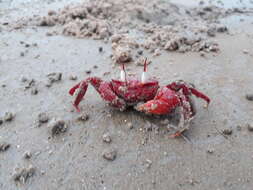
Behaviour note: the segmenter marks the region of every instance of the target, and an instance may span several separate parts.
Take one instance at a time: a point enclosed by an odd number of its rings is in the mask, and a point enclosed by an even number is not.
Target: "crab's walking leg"
[[[193,88],[190,88],[190,89],[193,95],[194,94],[196,97],[204,99],[207,103],[208,106],[210,102],[210,98],[205,95],[197,90]]]
[[[73,87],[69,90],[69,94],[73,96],[74,92],[75,94],[76,88],[77,90],[80,86],[81,82],[79,83]]]
[[[88,87],[88,83],[86,81],[82,81],[84,82],[81,82],[73,87],[73,88],[70,89],[69,94],[72,95],[73,95],[78,88],[79,88],[79,91],[73,104],[77,111],[80,112],[80,110],[78,106],[81,101],[83,98],[86,92]]]
[[[100,78],[96,77],[90,77],[85,80],[84,80],[73,87],[69,90],[69,94],[73,96],[76,90],[79,89],[79,90],[77,94],[76,98],[73,105],[75,105],[73,106],[77,109],[78,113],[80,110],[78,106],[81,101],[83,98],[86,92],[88,87],[88,83],[91,83],[94,87],[97,90],[99,87],[102,81]]]
[[[126,102],[122,99],[118,97],[112,89],[111,83],[107,82],[102,82],[98,90],[99,93],[102,98],[111,105],[118,108],[122,111],[126,108]]]
[[[82,100],[87,90],[89,82],[92,86],[93,86],[103,99],[109,103],[113,106],[119,108],[120,110],[124,110],[126,106],[126,105],[125,101],[117,96],[112,89],[111,84],[110,82],[105,82],[100,79],[101,78],[95,77],[90,77],[85,80],[79,83],[70,89],[69,92],[70,95],[74,95],[75,91],[79,88],[76,98],[73,105],[78,110],[76,111],[80,111],[79,107],[78,106],[79,104]]]
[[[191,106],[191,111],[193,117],[196,113],[196,108],[194,98],[193,100],[191,96],[189,96],[187,97],[189,102]]]
[[[207,102],[207,104],[208,106],[210,102],[210,98],[208,97],[204,94],[191,86],[185,82],[183,81],[176,81],[178,82],[174,82],[166,86],[169,88],[173,90],[177,91],[181,89],[183,89],[183,93],[187,96],[193,94],[197,97],[203,99]]]
[[[181,104],[180,105],[180,120],[177,128],[175,128],[176,132],[173,134],[169,136],[172,137],[172,138],[181,136],[182,132],[183,132],[189,128],[190,123],[193,118],[193,114],[194,115],[192,112],[193,110],[193,106],[191,101],[189,101],[189,97],[184,94],[182,89],[181,91],[178,91],[178,95],[180,99]]]

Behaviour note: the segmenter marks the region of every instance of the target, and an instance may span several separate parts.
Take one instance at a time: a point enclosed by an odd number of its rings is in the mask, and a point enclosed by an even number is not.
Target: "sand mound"
[[[79,38],[90,38],[103,40],[107,42],[111,40],[114,53],[113,59],[117,62],[124,62],[131,61],[133,57],[133,53],[134,49],[142,48],[147,50],[155,55],[159,55],[160,50],[185,52],[190,51],[196,51],[215,52],[219,51],[218,44],[209,40],[209,38],[214,37],[217,32],[226,32],[228,28],[216,23],[219,18],[226,16],[227,12],[220,8],[212,6],[201,6],[198,8],[193,8],[179,7],[168,2],[152,0],[120,0],[116,1],[112,0],[93,0],[81,4],[68,6],[58,11],[49,11],[48,15],[39,19],[39,26],[60,26],[62,34]]]

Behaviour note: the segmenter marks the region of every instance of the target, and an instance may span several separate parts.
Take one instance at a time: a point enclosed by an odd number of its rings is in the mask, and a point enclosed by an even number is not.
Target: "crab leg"
[[[70,89],[69,92],[70,95],[73,96],[76,90],[79,88],[79,91],[73,104],[73,105],[79,113],[80,111],[80,110],[78,106],[81,101],[83,98],[87,90],[88,86],[88,85],[87,81],[83,81],[79,83]]]
[[[76,89],[78,89],[80,86],[81,82],[79,83],[73,87],[69,90],[69,94],[72,95],[75,93]]]
[[[193,115],[195,114],[192,113],[193,109],[193,105],[190,103],[192,103],[187,96],[185,96],[181,89],[178,93],[178,94],[180,98],[181,103],[180,108],[180,119],[179,123],[177,127],[173,127],[173,128],[175,131],[170,137],[174,138],[177,137],[181,136],[182,133],[189,128],[190,122],[193,118]]]
[[[100,88],[99,86],[98,92],[102,98],[103,99],[107,102],[114,107],[118,108],[122,111],[125,110],[126,106],[126,102],[121,98],[118,97],[112,89],[112,87],[110,82],[103,82],[102,84],[101,82]]]
[[[205,95],[199,91],[193,88],[190,88],[190,89],[193,95],[194,94],[196,97],[204,99],[207,103],[208,106],[210,102],[210,98]]]
[[[73,104],[77,111],[80,112],[80,110],[78,106],[81,101],[83,98],[86,92],[88,87],[88,83],[90,83],[94,86],[96,90],[99,88],[100,84],[102,81],[100,78],[96,77],[90,77],[85,80],[79,83],[70,89],[69,92],[70,95],[73,96],[76,90],[79,89],[78,93],[75,100]]]
[[[80,89],[77,95],[73,105],[74,105],[74,107],[78,110],[76,111],[80,112],[80,110],[78,106],[81,101],[83,98],[86,92],[88,87],[88,83],[86,82],[80,82],[82,83],[78,85]],[[74,89],[76,89],[78,88],[73,87],[75,88],[70,90],[74,91],[76,91]]]
[[[126,106],[126,105],[125,101],[117,96],[112,89],[110,82],[105,82],[100,79],[101,78],[95,77],[90,77],[85,80],[79,83],[70,89],[69,92],[70,95],[74,95],[75,91],[79,88],[76,98],[73,104],[79,113],[80,111],[80,110],[78,106],[82,100],[86,92],[88,87],[88,83],[90,83],[96,90],[104,100],[115,107],[119,108],[120,110],[124,110]]]
[[[178,82],[174,82],[166,86],[169,88],[173,90],[177,91],[181,89],[183,89],[183,93],[187,96],[193,94],[197,97],[203,99],[207,102],[207,104],[208,106],[210,102],[210,98],[206,96],[206,95],[194,88],[190,86],[190,85],[183,81],[176,81]]]

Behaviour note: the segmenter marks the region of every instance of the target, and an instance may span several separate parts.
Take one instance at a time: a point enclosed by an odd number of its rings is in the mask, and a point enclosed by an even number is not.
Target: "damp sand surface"
[[[227,26],[229,33],[216,33],[214,37],[206,36],[206,39],[216,42],[219,46],[219,52],[201,51],[188,51],[184,53],[164,50],[159,44],[155,47],[160,49],[161,55],[157,56],[142,46],[138,49],[131,49],[133,61],[125,65],[128,73],[140,76],[143,68],[135,63],[137,59],[135,52],[143,49],[143,56],[147,56],[152,61],[148,66],[148,75],[157,77],[161,85],[165,85],[175,80],[181,79],[194,84],[201,91],[208,95],[212,101],[208,109],[203,108],[204,102],[199,99],[195,99],[197,114],[189,130],[184,134],[188,140],[181,138],[172,139],[168,137],[166,127],[163,123],[163,119],[146,116],[131,109],[121,112],[107,106],[94,89],[90,86],[84,99],[80,105],[81,113],[77,113],[72,107],[73,97],[69,96],[68,90],[79,81],[91,76],[98,76],[106,80],[119,77],[119,66],[112,57],[116,54],[109,37],[108,42],[90,37],[79,38],[61,34],[62,26],[42,27],[35,24],[14,29],[12,24],[24,17],[26,21],[34,14],[42,18],[48,11],[61,9],[70,4],[74,6],[82,1],[43,1],[33,0],[19,1],[1,0],[0,8],[0,118],[4,118],[7,111],[10,121],[0,120],[0,144],[2,148],[0,152],[0,189],[9,190],[24,189],[28,190],[105,189],[191,189],[215,189],[226,190],[235,189],[250,190],[253,185],[253,152],[252,129],[253,102],[245,98],[246,94],[252,94],[253,68],[253,28],[250,1],[224,1],[225,8],[241,8],[246,7],[247,11],[238,13],[234,12],[219,19],[219,23]],[[186,4],[181,0],[175,6],[200,7],[199,2]],[[134,27],[128,34],[136,39],[141,32]],[[55,30],[58,32],[50,36],[46,34]],[[63,124],[55,128],[57,122]],[[218,7],[224,7],[219,2]],[[216,1],[211,3],[217,5]]]

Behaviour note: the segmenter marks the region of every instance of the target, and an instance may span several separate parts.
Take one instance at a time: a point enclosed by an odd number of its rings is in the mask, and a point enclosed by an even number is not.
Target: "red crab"
[[[174,110],[178,107],[180,107],[180,113],[181,117],[178,127],[174,128],[175,129],[172,137],[180,136],[182,132],[187,129],[190,122],[193,118],[196,113],[192,99],[191,95],[204,99],[207,103],[207,107],[210,102],[210,100],[207,96],[195,89],[193,85],[187,83],[181,80],[173,82],[163,87],[159,88],[159,84],[157,80],[153,79],[146,79],[147,64],[146,59],[144,65],[144,70],[140,81],[139,79],[127,78],[124,66],[123,64],[122,67],[120,76],[120,80],[113,79],[110,81],[104,81],[98,77],[90,77],[71,88],[69,92],[70,95],[73,95],[78,88],[79,88],[76,98],[73,104],[78,111],[80,111],[78,106],[85,94],[89,83],[93,86],[103,99],[110,105],[119,109],[122,111],[126,109],[129,106],[134,106],[136,110],[151,114],[162,115],[170,114]]]

